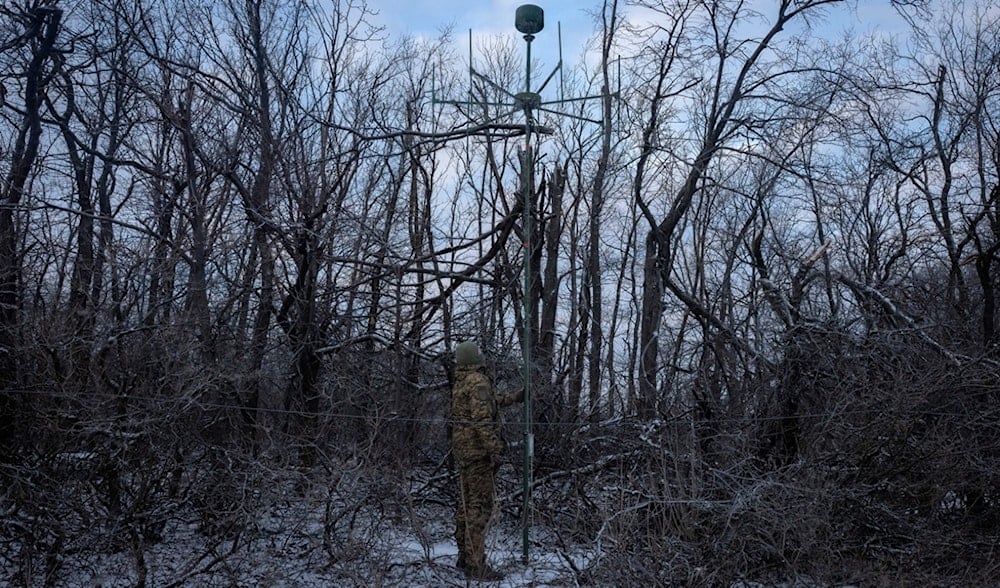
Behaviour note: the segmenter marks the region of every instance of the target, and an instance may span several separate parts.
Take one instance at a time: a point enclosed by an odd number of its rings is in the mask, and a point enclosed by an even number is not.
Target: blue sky
[[[369,0],[369,6],[380,13],[376,21],[386,27],[386,32],[392,36],[403,35],[434,37],[451,24],[458,55],[465,55],[468,51],[468,32],[472,30],[475,46],[479,37],[500,35],[509,36],[520,43],[520,35],[514,27],[514,18],[517,7],[528,2],[521,0]],[[601,1],[579,0],[535,0],[534,4],[541,6],[545,13],[545,29],[537,35],[533,48],[533,56],[547,69],[555,66],[558,56],[558,31],[561,23],[564,59],[568,67],[580,61],[583,46],[596,28],[592,13],[600,9]]]
[[[513,24],[516,7],[526,2],[520,0],[369,0],[369,6],[381,13],[376,21],[387,27],[387,31],[393,36],[406,33],[418,36],[434,36],[447,25],[453,25],[456,36],[466,44],[467,32],[471,27],[474,35],[508,34],[518,35]],[[602,0],[534,0],[544,9],[546,29],[538,35],[537,43],[556,42],[556,23],[562,22],[564,56],[578,54],[583,42],[595,29],[593,14],[600,11]],[[851,28],[859,32],[869,32],[875,29],[895,29],[901,22],[888,0],[856,0],[829,9],[827,22],[831,33]],[[764,12],[772,11],[776,0],[750,0]],[[624,8],[625,1],[619,1]]]
[[[369,5],[380,11],[382,20],[389,28],[390,32],[408,31],[417,34],[433,35],[436,31],[450,23],[455,25],[456,31],[466,31],[471,27],[474,33],[492,34],[505,33],[517,34],[513,24],[516,8],[525,2],[517,0],[371,0]],[[593,28],[587,10],[593,11],[600,6],[599,2],[560,0],[543,0],[534,2],[545,10],[546,28],[539,36],[549,33],[555,34],[556,21],[561,21],[565,32],[568,27],[589,32]]]
[[[407,30],[432,33],[443,25],[454,23],[459,29],[476,28],[491,32],[514,31],[513,22],[516,8],[525,2],[518,0],[369,0],[369,6],[379,11],[384,22],[393,30]],[[598,12],[602,4],[601,0],[535,0],[534,3],[543,8],[546,16],[546,31],[557,21],[562,21],[564,28],[570,26],[590,29],[592,24],[591,13]],[[867,21],[876,23],[895,19],[895,13],[888,0],[856,0],[830,9],[831,20],[838,24],[851,23],[862,25]],[[776,0],[752,0],[749,4],[758,4],[761,10],[766,12],[768,5],[776,4]],[[627,10],[625,1],[619,1],[620,7]]]

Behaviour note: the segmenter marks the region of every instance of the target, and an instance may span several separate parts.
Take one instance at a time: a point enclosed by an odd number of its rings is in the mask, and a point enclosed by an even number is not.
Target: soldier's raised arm
[[[497,403],[498,407],[502,408],[516,403],[520,403],[524,401],[524,397],[525,395],[523,386],[516,391],[505,394],[497,394]]]

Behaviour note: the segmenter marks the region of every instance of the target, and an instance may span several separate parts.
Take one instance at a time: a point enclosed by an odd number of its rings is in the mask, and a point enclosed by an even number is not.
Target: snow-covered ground
[[[297,528],[288,529],[284,523],[267,530],[266,521],[257,538],[231,540],[212,545],[193,527],[172,529],[164,541],[149,548],[144,554],[147,586],[265,586],[277,588],[312,586],[464,586],[471,583],[455,565],[457,553],[449,522],[450,513],[443,507],[423,514],[434,516],[433,520],[419,522],[419,531],[406,521],[369,527],[331,549],[324,545],[324,529],[318,512],[311,523],[304,522]],[[505,519],[492,527],[488,547],[490,565],[505,575],[503,580],[486,584],[503,587],[579,585],[563,554],[545,548],[544,541],[534,540],[527,565],[522,562],[520,529]],[[71,560],[63,562],[66,585],[108,588],[137,586],[138,580],[134,555],[127,553],[86,555],[76,562]],[[543,535],[543,530],[535,530],[534,535]]]
[[[503,497],[488,539],[487,551],[490,564],[505,576],[498,582],[471,582],[455,566],[457,551],[453,536],[450,476],[439,474],[435,480],[374,480],[357,470],[349,481],[346,476],[311,484],[307,490],[294,489],[294,484],[267,493],[269,503],[233,510],[250,514],[241,521],[241,532],[221,536],[203,533],[197,511],[189,505],[179,504],[160,534],[160,540],[137,548],[126,540],[113,550],[95,545],[58,556],[57,573],[48,580],[55,586],[87,587],[258,586],[281,588],[320,586],[463,586],[480,584],[505,587],[579,586],[573,567],[584,568],[588,557],[584,548],[566,553],[542,526],[531,526],[532,543],[527,564],[522,560],[522,531],[517,513]],[[13,570],[0,570],[1,578],[17,577]],[[37,585],[45,585],[44,577],[36,576]]]

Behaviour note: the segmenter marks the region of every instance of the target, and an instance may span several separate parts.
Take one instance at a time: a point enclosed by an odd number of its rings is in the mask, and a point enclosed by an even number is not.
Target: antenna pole
[[[522,340],[524,361],[523,369],[524,389],[524,425],[523,462],[522,551],[522,561],[527,565],[530,544],[529,533],[531,518],[532,463],[533,457],[531,366],[532,280],[531,268],[532,244],[533,188],[532,157],[530,145],[526,143],[521,155],[521,168],[524,205],[524,274],[523,317],[524,323]]]
[[[470,27],[468,36],[469,38],[469,90],[468,88],[469,96],[469,101],[470,103],[474,101],[473,83],[473,74],[474,70],[473,65],[473,43],[472,30]]]
[[[560,100],[564,100],[564,85],[562,67],[563,61],[561,31],[561,22],[557,22],[558,49],[559,51],[559,60],[558,64],[559,70],[560,94],[559,96]]]
[[[602,122],[566,112],[555,111],[545,106],[607,97],[603,95],[564,99],[563,90],[561,23],[558,31],[560,88],[558,101],[544,101],[540,94],[557,71],[552,72],[536,92],[532,92],[532,80],[531,45],[535,35],[544,29],[544,11],[534,4],[525,4],[518,7],[515,14],[515,26],[526,42],[525,91],[514,95],[486,76],[475,71],[473,65],[472,30],[469,31],[469,99],[465,101],[437,101],[469,108],[467,116],[471,121],[476,107],[474,77],[512,101],[507,103],[502,97],[498,103],[485,100],[481,103],[488,122],[471,128],[465,136],[468,148],[471,135],[480,134],[490,136],[490,128],[509,132],[518,126],[504,124],[499,121],[521,109],[525,115],[524,129],[525,141],[522,149],[518,154],[520,166],[520,196],[523,200],[523,328],[522,339],[524,397],[523,418],[524,422],[522,515],[523,537],[522,561],[526,566],[529,561],[531,515],[532,511],[532,475],[534,447],[532,404],[533,397],[532,380],[532,336],[535,312],[532,263],[535,204],[533,157],[531,144],[532,134],[552,134],[555,130],[535,123],[536,111],[543,111],[598,124]],[[488,116],[491,106],[514,108],[492,118]],[[436,81],[432,80],[432,91],[436,93]]]
[[[553,111],[545,106],[608,97],[604,95],[565,99],[563,85],[561,23],[558,28],[559,62],[555,70],[542,83],[538,91],[532,91],[532,77],[531,46],[536,34],[544,29],[544,11],[534,4],[525,4],[518,7],[515,14],[515,27],[522,34],[526,45],[525,83],[523,92],[512,94],[485,76],[475,71],[473,66],[472,31],[469,31],[469,101],[445,101],[450,104],[475,107],[473,79],[477,78],[513,101],[483,102],[484,114],[488,114],[489,106],[511,106],[515,109],[499,115],[479,127],[484,131],[491,127],[508,131],[518,127],[499,123],[500,119],[522,110],[525,117],[523,132],[525,136],[523,148],[518,154],[520,166],[519,174],[521,197],[523,201],[523,273],[522,344],[524,401],[522,522],[523,532],[522,560],[525,565],[529,564],[530,530],[532,519],[533,458],[534,447],[532,404],[533,396],[532,373],[534,367],[532,355],[535,306],[532,263],[535,204],[534,179],[534,157],[531,144],[532,135],[552,134],[555,130],[535,123],[536,111],[542,111],[599,124],[600,122],[566,112]],[[560,74],[559,100],[545,102],[540,95],[556,73]],[[469,132],[467,137],[479,132]]]
[[[525,91],[515,96],[515,102],[523,109],[525,117],[525,138],[524,149],[520,154],[524,212],[523,230],[524,242],[523,329],[524,429],[523,505],[522,509],[523,529],[522,562],[528,564],[530,542],[532,471],[533,452],[531,371],[533,366],[531,358],[533,317],[532,257],[533,251],[532,225],[534,212],[533,159],[531,148],[531,134],[538,129],[534,125],[533,110],[541,107],[542,102],[540,96],[531,92],[531,45],[535,34],[544,29],[544,12],[539,6],[526,4],[517,8],[515,16],[515,26],[526,42]]]
[[[533,163],[530,142],[532,127],[532,113],[529,105],[524,103],[525,123],[525,140],[524,149],[521,154],[521,165],[524,212],[523,234],[524,238],[523,264],[524,268],[523,305],[523,333],[522,337],[523,349],[524,411],[523,475],[522,536],[522,562],[528,564],[530,543],[532,466],[533,456],[531,368],[531,329],[533,320],[532,313],[532,269],[531,258],[532,254],[533,188]],[[525,90],[526,96],[531,90],[531,43],[534,38],[532,34],[525,34],[526,48],[526,65]]]

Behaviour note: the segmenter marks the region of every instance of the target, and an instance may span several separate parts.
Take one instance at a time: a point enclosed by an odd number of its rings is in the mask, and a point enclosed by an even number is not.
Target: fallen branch
[[[641,450],[632,450],[632,451],[605,456],[593,463],[569,470],[562,470],[553,472],[534,480],[530,487],[532,490],[551,481],[556,479],[580,475],[593,474],[603,469],[612,463],[625,459],[637,456],[641,454]],[[501,498],[501,502],[511,502],[519,498],[523,495],[524,489],[521,489],[508,496]]]

